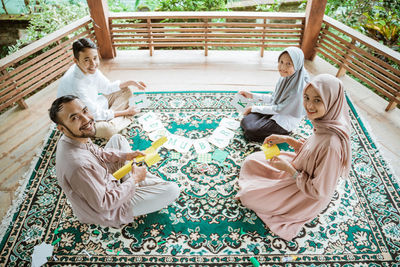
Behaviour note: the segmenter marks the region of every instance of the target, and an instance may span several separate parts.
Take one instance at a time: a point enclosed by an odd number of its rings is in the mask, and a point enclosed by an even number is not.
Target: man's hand
[[[121,89],[129,86],[134,86],[138,88],[140,90],[145,90],[147,86],[146,85],[146,84],[141,81],[138,82],[131,80],[125,82],[120,84],[120,87]]]
[[[238,94],[244,96],[244,97],[252,99],[253,98],[253,94],[249,92],[245,91],[239,91]]]
[[[248,107],[243,111],[243,115],[245,116],[251,113],[251,111],[252,107]]]
[[[139,156],[145,156],[145,154],[143,152],[139,151],[132,151],[134,152],[130,152],[126,154],[126,160],[129,161],[134,159]]]
[[[135,181],[136,184],[141,182],[145,180],[147,171],[146,168],[147,167],[141,166],[143,167],[139,167],[135,165],[133,165],[132,168],[132,176]]]

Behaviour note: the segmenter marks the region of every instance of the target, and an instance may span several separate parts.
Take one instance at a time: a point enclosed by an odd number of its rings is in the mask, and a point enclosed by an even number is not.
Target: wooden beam
[[[325,8],[328,0],[307,0],[306,13],[304,33],[302,40],[301,48],[304,53],[305,59],[313,60],[316,54],[316,46],[319,34],[321,29],[322,23],[324,16]]]
[[[115,58],[115,53],[112,44],[110,31],[109,26],[108,6],[106,0],[87,0],[90,11],[91,18],[93,19],[94,25],[95,34],[101,57],[106,59]]]

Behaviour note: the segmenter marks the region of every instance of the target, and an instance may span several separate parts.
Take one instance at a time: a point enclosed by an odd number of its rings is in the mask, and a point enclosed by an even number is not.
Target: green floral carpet
[[[183,154],[164,148],[160,150],[162,160],[148,169],[166,180],[177,182],[181,189],[181,195],[174,204],[158,212],[139,217],[121,229],[116,229],[78,223],[64,195],[58,186],[55,174],[55,150],[61,132],[52,131],[30,176],[22,194],[20,203],[7,226],[1,234],[0,266],[29,266],[34,246],[43,243],[54,244],[53,254],[46,265],[60,266],[251,266],[250,257],[254,257],[265,266],[400,266],[400,188],[349,100],[351,109],[353,162],[350,179],[340,181],[336,192],[327,209],[305,227],[293,241],[287,242],[271,233],[257,216],[233,198],[238,190],[237,179],[241,164],[246,155],[259,149],[260,144],[245,142],[240,127],[225,150],[230,153],[222,164],[214,160],[206,164],[197,162],[197,156],[193,148],[187,153]],[[239,120],[239,115],[230,104],[234,92],[194,92],[188,93],[150,93],[146,95],[153,104],[143,112],[152,111],[156,113],[170,133],[193,139],[208,137],[219,124],[222,118],[235,118]],[[139,123],[135,121],[123,134],[130,140],[133,149],[146,149],[151,142]],[[313,132],[310,123],[304,120],[293,134],[295,138],[306,137]],[[260,203],[260,205],[273,205],[273,203]],[[97,139],[98,144],[105,143]],[[282,145],[280,149],[289,149]]]

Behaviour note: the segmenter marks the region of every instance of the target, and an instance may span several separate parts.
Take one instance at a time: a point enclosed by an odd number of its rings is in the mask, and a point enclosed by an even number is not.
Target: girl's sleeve
[[[110,120],[114,118],[114,111],[110,109],[105,109],[100,106],[96,101],[96,99],[90,99],[92,98],[88,95],[88,91],[84,86],[80,86],[76,93],[80,100],[87,106],[89,110],[93,115],[95,121],[99,121],[106,120],[104,121]]]
[[[335,149],[329,148],[325,151],[319,151],[320,157],[315,164],[315,169],[312,174],[302,171],[299,175],[296,180],[297,185],[300,190],[309,197],[314,199],[318,199],[330,196],[335,189],[342,169],[339,153]]]
[[[253,93],[253,97],[254,101],[259,102],[264,102],[262,103],[268,104],[272,102],[272,96],[271,94],[267,94]]]

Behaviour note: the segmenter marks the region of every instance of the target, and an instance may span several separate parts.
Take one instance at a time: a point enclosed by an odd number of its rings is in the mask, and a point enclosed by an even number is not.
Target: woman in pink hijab
[[[305,141],[300,141],[288,136],[278,135],[272,135],[266,138],[264,142],[270,144],[287,143],[295,149],[295,153],[291,152],[284,152],[270,160],[266,160],[263,152],[257,152],[247,157],[242,166],[239,178],[239,185],[240,189],[236,197],[240,199],[243,205],[255,211],[260,218],[274,233],[286,240],[292,240],[306,223],[314,219],[321,211],[327,207],[336,188],[339,177],[348,175],[351,162],[350,131],[350,122],[347,104],[345,98],[343,86],[340,80],[331,75],[323,74],[315,77],[305,88],[303,92],[305,110],[314,127],[314,133]]]

